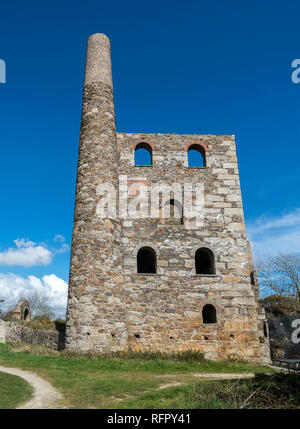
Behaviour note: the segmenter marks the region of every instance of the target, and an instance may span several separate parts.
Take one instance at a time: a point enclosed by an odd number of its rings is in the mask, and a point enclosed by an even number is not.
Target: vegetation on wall
[[[295,315],[300,314],[300,303],[297,298],[292,297],[282,296],[273,294],[273,295],[268,296],[261,300],[261,305],[265,308],[267,316],[290,315]]]
[[[47,330],[63,332],[65,331],[65,320],[59,319],[54,320],[50,320],[49,318],[42,316],[37,316],[30,320],[16,320],[13,316],[12,312],[7,312],[4,318],[5,321],[12,321],[17,323],[20,325],[36,330]]]

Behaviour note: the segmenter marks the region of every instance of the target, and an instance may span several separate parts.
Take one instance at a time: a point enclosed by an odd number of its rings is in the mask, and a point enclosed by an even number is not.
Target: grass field
[[[0,372],[0,409],[4,409],[15,408],[22,403],[28,400],[32,397],[33,391],[32,387],[24,380],[21,378],[13,375]]]
[[[261,409],[300,409],[300,374],[276,374],[272,375],[258,374],[254,379],[211,381],[204,380],[199,383],[165,389],[158,392],[151,392],[134,399],[121,402],[119,408],[155,408],[178,409],[186,408],[189,409],[238,409],[242,408]]]
[[[160,359],[132,359],[112,358],[108,359],[87,358],[82,356],[74,357],[33,347],[29,348],[19,347],[17,351],[6,345],[0,345],[0,365],[15,367],[33,371],[47,380],[64,395],[65,401],[63,405],[70,408],[233,408],[239,408],[247,395],[256,385],[254,380],[227,381],[201,381],[192,374],[201,372],[210,373],[271,373],[272,369],[247,363],[226,361],[222,362],[206,361],[179,361]],[[270,376],[266,377],[258,382],[269,383]],[[245,408],[252,404],[248,401]]]

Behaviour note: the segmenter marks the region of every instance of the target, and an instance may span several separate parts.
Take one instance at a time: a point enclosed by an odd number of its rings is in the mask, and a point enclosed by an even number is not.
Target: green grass
[[[271,372],[270,368],[237,362],[192,361],[157,359],[150,359],[144,360],[140,354],[136,359],[124,359],[120,358],[100,359],[96,357],[87,358],[82,356],[74,357],[67,354],[56,352],[42,355],[32,353],[32,349],[27,347],[21,352],[14,352],[10,346],[0,344],[0,364],[12,367],[17,367],[35,372],[49,381],[62,393],[65,399],[65,406],[80,408],[121,408],[125,403],[135,404],[134,408],[144,407],[144,402],[155,405],[155,408],[163,408],[166,402],[163,398],[166,393],[172,395],[178,391],[187,396],[185,388],[191,388],[200,381],[192,374],[201,372],[210,373],[239,373],[252,372],[256,373]],[[174,387],[160,391],[159,386],[168,383],[183,383],[189,386]],[[147,395],[153,395],[151,401]]]
[[[26,381],[21,378],[14,375],[9,374],[0,372],[0,409],[10,409],[15,408],[19,405],[28,400],[30,400],[33,394],[33,389]]]
[[[120,404],[120,408],[131,409],[141,408],[152,409],[158,408],[171,409],[177,409],[210,408],[217,409],[222,407],[217,398],[209,396],[201,398],[198,402],[195,397],[195,394],[199,386],[203,394],[211,384],[215,384],[218,382],[204,380],[200,383],[192,384],[185,386],[179,386],[145,394],[139,397],[124,401]],[[157,407],[158,403],[161,406]]]
[[[186,386],[180,386],[155,392],[150,392],[139,397],[128,400],[122,401],[119,408],[131,409],[142,408],[153,409],[157,408],[174,409],[237,409],[243,408],[247,409],[300,409],[300,374],[281,374],[267,375],[261,374],[252,379],[217,381],[210,381],[204,380],[200,383],[193,384]]]

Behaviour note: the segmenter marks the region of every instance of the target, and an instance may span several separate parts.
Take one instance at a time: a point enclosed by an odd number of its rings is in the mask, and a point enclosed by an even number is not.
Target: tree
[[[262,294],[266,296],[270,295],[273,297],[264,298],[266,305],[270,306],[272,302],[276,306],[282,307],[286,311],[293,311],[299,306],[300,300],[300,257],[294,254],[284,254],[280,253],[276,256],[266,256],[260,259],[256,265],[257,270],[260,283],[260,287]]]
[[[49,304],[49,298],[46,294],[42,293],[35,289],[32,289],[26,293],[22,292],[19,297],[18,301],[21,299],[27,300],[29,303],[30,310],[31,312],[32,318],[36,317],[40,318],[51,319],[54,315],[51,310]]]
[[[293,297],[281,296],[273,294],[268,296],[261,300],[262,304],[268,314],[273,314],[274,316],[283,315],[291,315],[300,314],[300,304],[299,300]]]

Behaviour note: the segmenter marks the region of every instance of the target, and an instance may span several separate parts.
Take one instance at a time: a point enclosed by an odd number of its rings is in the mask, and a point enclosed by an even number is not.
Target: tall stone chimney
[[[99,184],[107,183],[114,186],[118,191],[118,165],[110,49],[109,39],[103,34],[94,34],[88,38],[83,96],[82,117],[77,175],[76,195],[72,243],[67,314],[66,347],[70,349],[111,351],[127,349],[127,335],[125,327],[125,314],[122,299],[123,280],[122,275],[121,240],[121,226],[118,219],[101,218],[95,213],[98,200],[96,189]]]

